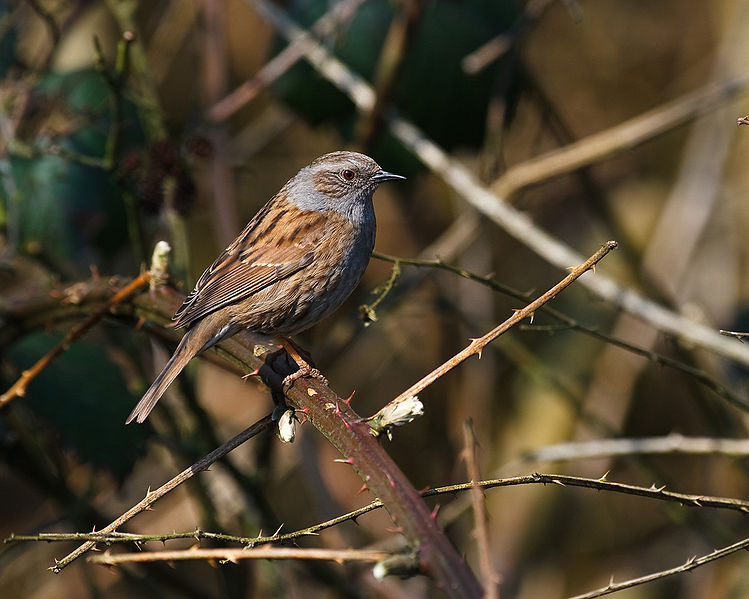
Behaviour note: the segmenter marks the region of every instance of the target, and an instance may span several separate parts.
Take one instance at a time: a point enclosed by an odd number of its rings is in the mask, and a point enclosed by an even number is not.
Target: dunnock
[[[342,151],[323,155],[299,171],[252,219],[244,230],[200,277],[195,287],[173,317],[175,327],[189,327],[171,358],[127,419],[143,422],[167,388],[193,357],[242,329],[277,337],[285,337],[305,330],[336,310],[351,293],[362,277],[374,246],[376,226],[372,197],[380,182],[405,178],[385,171],[374,160],[363,154]],[[310,372],[309,366],[287,344],[283,344],[301,368],[284,382]]]

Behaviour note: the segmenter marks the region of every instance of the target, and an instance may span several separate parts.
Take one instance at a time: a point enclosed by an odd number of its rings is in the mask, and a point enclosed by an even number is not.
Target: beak
[[[406,177],[392,173],[382,170],[380,170],[371,177],[370,180],[378,184],[386,181],[395,180],[405,180]]]

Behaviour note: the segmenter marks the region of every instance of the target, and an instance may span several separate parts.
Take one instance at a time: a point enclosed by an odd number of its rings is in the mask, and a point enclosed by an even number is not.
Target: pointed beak
[[[392,173],[382,170],[380,170],[372,176],[370,180],[378,184],[386,181],[395,180],[405,180],[406,177]]]

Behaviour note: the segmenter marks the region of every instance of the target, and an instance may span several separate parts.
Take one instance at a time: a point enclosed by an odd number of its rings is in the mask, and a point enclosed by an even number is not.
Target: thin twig
[[[749,549],[749,539],[745,539],[731,545],[715,550],[711,553],[700,557],[695,556],[690,558],[682,565],[669,569],[653,573],[648,575],[618,583],[613,583],[613,575],[611,581],[607,586],[569,598],[572,599],[592,599],[622,590],[678,574],[688,572],[698,567],[745,549]]]
[[[722,329],[719,331],[721,335],[729,336],[737,338],[742,343],[745,337],[749,337],[749,333],[743,332],[731,331]]]
[[[27,386],[36,377],[55,359],[70,347],[72,343],[81,337],[90,329],[105,315],[125,299],[148,284],[151,278],[151,271],[146,271],[115,294],[100,308],[87,317],[83,322],[71,331],[50,351],[27,370],[23,371],[20,377],[7,391],[0,396],[0,408],[6,405],[16,397],[25,395]]]
[[[749,75],[744,74],[738,77],[710,84],[605,130],[581,139],[561,148],[525,161],[511,167],[490,186],[493,192],[508,201],[521,189],[579,169],[631,149],[711,109],[741,92],[749,81]]]
[[[216,103],[208,111],[208,118],[215,122],[224,121],[254,99],[262,90],[266,88],[288,71],[294,64],[304,57],[310,47],[317,44],[317,39],[324,38],[330,34],[345,20],[350,19],[358,8],[366,0],[345,0],[334,4],[331,10],[318,19],[309,32],[305,32],[293,40],[288,46],[269,61],[250,79],[246,81],[236,89]]]
[[[538,462],[585,459],[621,456],[664,454],[691,455],[717,455],[733,457],[742,457],[749,456],[749,439],[732,439],[701,437],[685,437],[679,434],[670,434],[662,437],[606,439],[555,444],[524,452],[518,460],[522,462]]]
[[[605,256],[612,250],[616,248],[616,242],[609,241],[583,263],[579,266],[573,269],[571,273],[545,293],[522,309],[515,311],[513,315],[491,331],[479,338],[472,340],[469,345],[391,401],[385,408],[389,408],[414,397],[424,389],[472,355],[480,355],[485,346],[525,318],[531,318],[537,310],[586,272],[591,269]]]
[[[191,560],[217,560],[235,563],[242,559],[297,559],[334,561],[341,564],[352,561],[376,562],[391,556],[390,552],[367,550],[345,549],[322,549],[314,548],[310,549],[268,546],[254,549],[244,549],[194,548],[183,550],[113,554],[107,551],[102,554],[90,556],[87,560],[91,563],[110,566],[119,565],[126,563],[138,563],[164,561],[169,562]]]
[[[749,409],[749,401],[735,393],[705,371],[659,352],[633,344],[589,326],[585,325],[551,306],[545,305],[539,311],[563,323],[566,328],[578,331],[644,357],[657,364],[673,368],[689,375],[727,401],[743,410]],[[373,252],[372,257],[381,260],[398,264],[441,269],[487,286],[499,292],[522,301],[530,301],[531,295],[498,282],[491,276],[482,276],[458,266],[444,262],[442,259],[433,260],[392,256],[378,252]],[[720,334],[734,336],[740,339],[749,334],[721,330]],[[552,330],[547,327],[532,325],[526,330],[539,332]],[[379,297],[377,303],[381,302],[385,297]]]
[[[480,471],[478,463],[478,448],[472,421],[468,420],[463,424],[464,440],[464,451],[467,472],[471,483],[471,488],[470,492],[474,511],[475,531],[479,564],[483,580],[485,591],[484,599],[499,599],[499,594],[498,584],[500,579],[492,564],[492,560],[487,523],[487,513],[484,494],[482,489],[479,485],[480,477]]]
[[[272,417],[268,415],[243,431],[181,472],[166,483],[154,491],[148,491],[143,499],[111,523],[98,532],[107,533],[114,531],[136,515],[147,509],[156,501],[198,473],[206,469],[212,464],[248,440],[272,425]],[[54,573],[58,573],[75,560],[91,549],[96,545],[96,541],[87,541],[60,560],[55,560],[55,565],[50,568]]]
[[[205,531],[198,529],[192,531],[176,532],[164,534],[140,534],[114,531],[108,532],[100,531],[81,533],[39,533],[35,535],[18,535],[12,534],[3,541],[4,543],[38,541],[51,542],[89,541],[110,544],[120,542],[144,543],[151,541],[157,541],[161,542],[188,538],[217,540],[242,544],[246,549],[270,543],[281,543],[299,539],[306,536],[314,536],[321,531],[350,520],[355,521],[359,517],[371,511],[383,507],[383,503],[377,499],[367,505],[323,522],[288,533],[275,533],[271,535],[260,535],[253,537],[245,537]]]
[[[571,486],[597,489],[678,503],[685,506],[722,508],[739,511],[743,513],[749,513],[749,501],[732,498],[725,498],[668,491],[662,486],[653,485],[646,487],[615,482],[607,480],[606,475],[596,479],[563,475],[534,473],[529,475],[482,481],[477,484],[486,489],[500,487],[533,484],[554,484],[564,487]],[[424,497],[440,494],[468,490],[472,487],[470,482],[441,487],[423,492]]]
[[[553,474],[535,473],[528,475],[463,483],[433,488],[422,492],[422,497],[432,497],[469,491],[476,485],[485,490],[494,488],[538,484],[553,484],[563,487],[581,487],[672,502],[688,507],[727,509],[749,514],[749,501],[732,498],[726,498],[668,491],[663,487],[652,486],[646,487],[609,481],[605,476],[597,479]],[[163,541],[188,538],[204,538],[239,543],[249,548],[272,542],[283,542],[315,534],[322,530],[349,520],[355,520],[365,514],[384,506],[380,500],[376,500],[367,505],[337,517],[294,532],[253,537],[240,537],[198,530],[163,534],[142,534],[115,532],[110,526],[98,531],[82,533],[41,533],[34,535],[9,535],[3,543],[28,542],[49,542],[92,541],[92,548],[94,543],[101,543]]]

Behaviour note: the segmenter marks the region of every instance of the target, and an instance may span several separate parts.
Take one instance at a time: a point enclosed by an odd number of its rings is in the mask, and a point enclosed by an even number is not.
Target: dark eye
[[[341,173],[342,178],[347,181],[351,181],[355,178],[355,174],[353,170],[348,169],[344,169]]]

